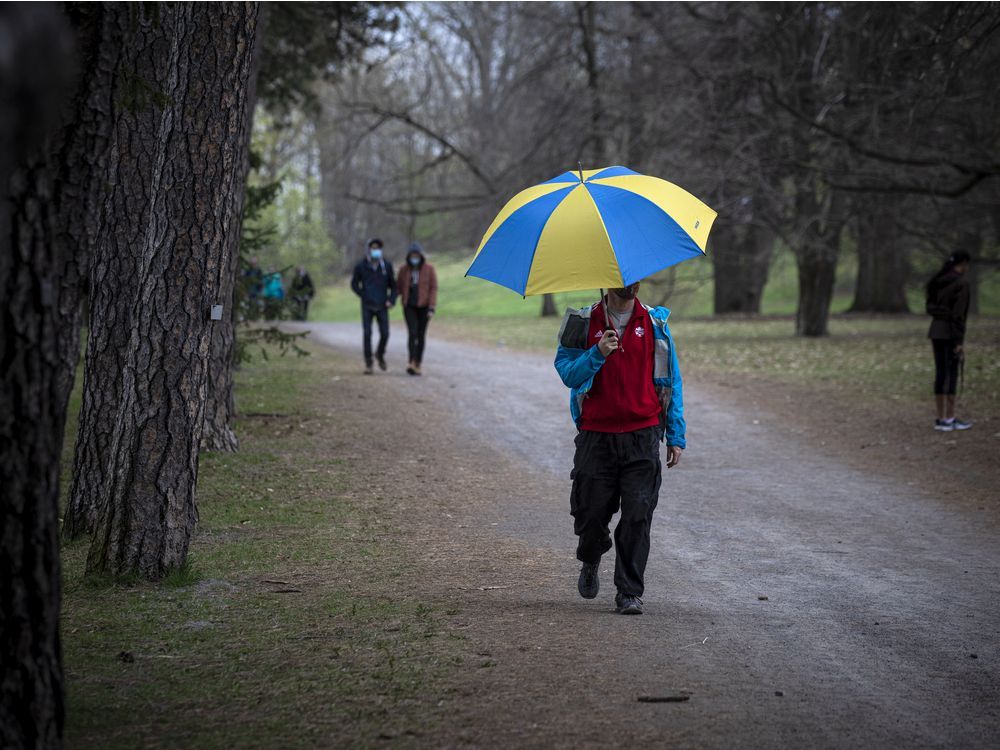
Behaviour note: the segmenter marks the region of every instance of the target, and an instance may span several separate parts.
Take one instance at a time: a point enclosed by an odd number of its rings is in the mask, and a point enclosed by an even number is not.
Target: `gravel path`
[[[600,598],[587,602],[576,595],[575,539],[568,507],[573,430],[568,413],[568,394],[546,356],[431,339],[422,379],[405,376],[405,328],[393,326],[389,373],[366,378],[380,398],[393,399],[389,412],[408,408],[424,419],[427,430],[401,439],[427,441],[423,451],[434,468],[433,487],[450,511],[426,526],[434,537],[426,545],[429,598],[461,608],[470,655],[484,667],[457,683],[444,735],[421,738],[420,745],[594,747],[634,743],[678,747],[996,747],[1000,741],[1000,548],[995,508],[969,508],[885,472],[851,462],[784,428],[780,415],[763,415],[738,402],[739,394],[689,381],[684,384],[689,447],[679,467],[665,472],[647,572],[646,615],[629,618],[613,614],[612,556],[605,557]],[[309,324],[313,339],[357,358],[361,372],[360,324]]]

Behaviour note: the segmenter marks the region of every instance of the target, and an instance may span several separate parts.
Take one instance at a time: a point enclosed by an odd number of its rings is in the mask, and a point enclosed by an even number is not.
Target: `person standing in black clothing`
[[[939,431],[968,430],[973,424],[955,417],[956,388],[958,384],[960,366],[964,358],[964,339],[970,300],[970,289],[966,275],[972,258],[966,252],[956,252],[950,256],[941,269],[926,285],[926,311],[933,317],[928,335],[932,342],[936,372],[934,386],[937,415],[934,428]]]
[[[400,269],[397,284],[408,329],[408,343],[409,361],[406,372],[415,376],[421,375],[421,364],[425,346],[426,332],[430,318],[434,315],[437,298],[437,282],[435,268],[426,260],[422,247],[416,242],[411,244],[406,257],[406,264]]]
[[[305,321],[307,318],[309,302],[315,294],[315,289],[311,278],[306,270],[303,266],[299,266],[294,279],[291,284],[290,293],[296,305],[296,318],[301,321]]]
[[[355,267],[351,282],[351,287],[361,300],[364,356],[366,365],[365,374],[373,374],[373,362],[371,341],[372,319],[377,320],[379,331],[379,340],[376,352],[376,358],[380,369],[386,371],[385,352],[389,337],[389,326],[388,311],[395,303],[397,295],[396,282],[391,264],[383,256],[383,244],[380,239],[374,238],[369,241],[367,255]]]

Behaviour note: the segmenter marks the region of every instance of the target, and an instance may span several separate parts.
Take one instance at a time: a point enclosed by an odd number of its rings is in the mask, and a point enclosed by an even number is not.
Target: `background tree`
[[[376,3],[354,2],[330,3],[292,3],[268,3],[263,14],[260,54],[254,61],[247,99],[251,124],[243,150],[245,164],[248,160],[254,113],[259,97],[265,127],[259,130],[292,131],[304,121],[301,113],[315,108],[313,89],[316,81],[334,75],[341,61],[361,54],[395,23],[392,11]],[[228,255],[231,266],[223,271],[225,286],[218,299],[224,307],[223,319],[214,327],[205,411],[206,419],[201,442],[203,450],[230,451],[238,450],[238,441],[233,424],[236,414],[233,381],[236,362],[255,344],[274,344],[282,351],[290,348],[301,353],[296,344],[299,334],[288,334],[273,326],[260,329],[244,328],[243,335],[252,339],[243,345],[236,341],[241,320],[249,322],[257,318],[234,295],[248,260],[235,249]],[[315,239],[317,223],[310,221],[312,168],[307,162],[304,181],[306,192],[301,211],[296,211],[286,234],[306,234]],[[272,170],[264,179],[264,185],[282,181],[272,163]],[[306,162],[312,161],[313,150],[306,151]],[[288,142],[288,138],[271,138],[272,142]],[[244,194],[255,186],[244,184]],[[240,231],[230,240],[236,244]],[[299,252],[303,249],[301,243],[294,243]],[[294,196],[298,191],[293,187],[288,192]]]

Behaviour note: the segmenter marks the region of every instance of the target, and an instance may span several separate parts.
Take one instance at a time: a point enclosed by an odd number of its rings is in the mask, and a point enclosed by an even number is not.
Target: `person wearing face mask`
[[[408,344],[409,362],[406,370],[408,374],[415,376],[421,375],[421,366],[428,323],[434,313],[437,301],[437,282],[435,268],[426,260],[421,244],[413,242],[407,251],[406,264],[400,269],[397,281],[397,285],[408,329]]]
[[[660,441],[666,442],[667,469],[677,465],[686,446],[681,377],[675,346],[667,324],[669,309],[645,307],[636,297],[639,283],[611,291],[601,301],[581,310],[568,310],[560,328],[555,366],[564,384],[571,389],[570,411],[577,428],[570,505],[578,540],[577,557],[583,565],[577,582],[580,595],[590,600],[598,595],[600,558],[613,547],[609,525],[616,512],[622,512],[614,533],[616,610],[623,614],[642,614],[645,569],[650,546],[650,527],[661,483]]]
[[[379,332],[379,340],[375,355],[379,368],[383,371],[387,370],[385,354],[389,336],[389,326],[388,311],[395,303],[397,295],[396,281],[391,263],[383,257],[383,244],[380,239],[374,238],[369,241],[367,254],[355,267],[351,282],[351,289],[360,297],[363,328],[363,347],[365,363],[365,374],[373,374],[373,360],[371,340],[373,318],[377,321]]]

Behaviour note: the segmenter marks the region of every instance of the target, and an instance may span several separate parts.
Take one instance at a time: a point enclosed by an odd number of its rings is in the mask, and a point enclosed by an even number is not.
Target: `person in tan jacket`
[[[409,362],[406,370],[408,374],[415,376],[421,375],[421,366],[425,345],[427,327],[430,319],[434,314],[437,301],[437,281],[435,269],[427,260],[421,246],[414,241],[408,250],[405,262],[398,273],[397,284],[408,329],[408,342]]]

